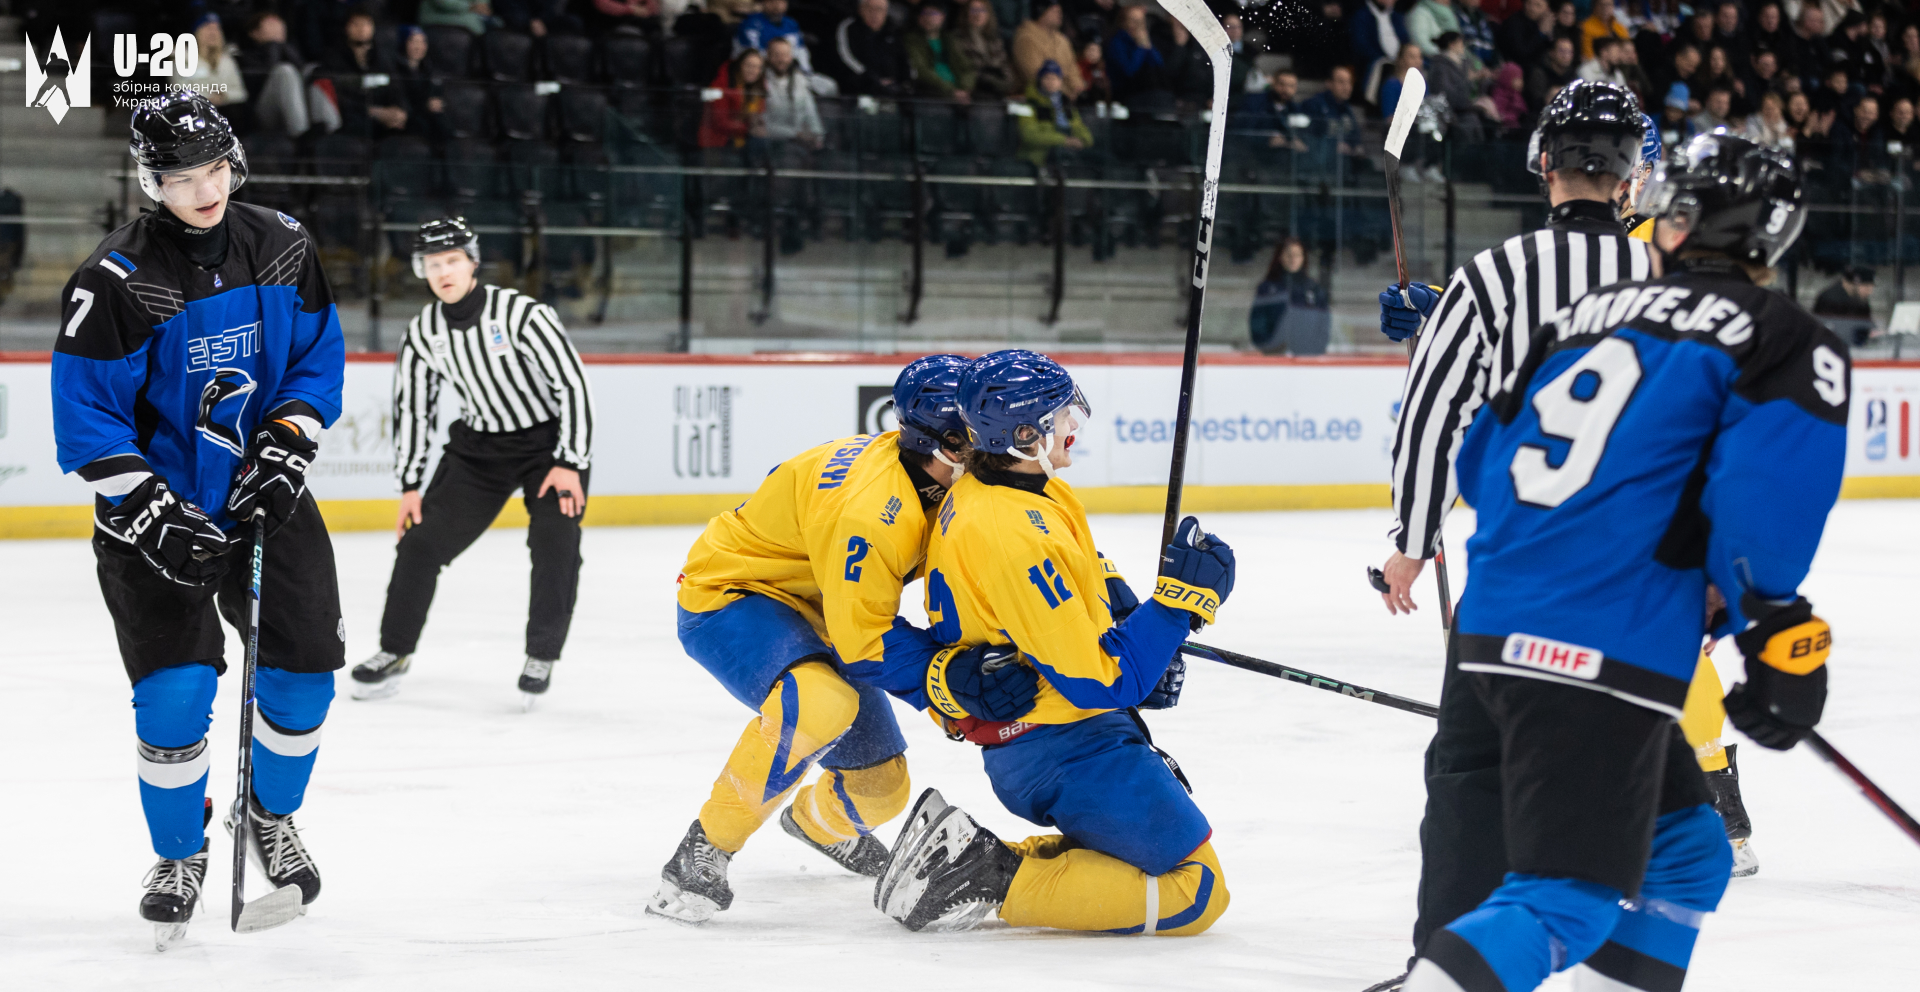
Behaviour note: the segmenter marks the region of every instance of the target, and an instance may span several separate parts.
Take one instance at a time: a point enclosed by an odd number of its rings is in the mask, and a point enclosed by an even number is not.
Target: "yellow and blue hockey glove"
[[[1730,722],[1757,743],[1775,750],[1790,750],[1820,721],[1827,693],[1826,661],[1831,645],[1831,631],[1826,621],[1813,614],[1810,603],[1802,596],[1783,604],[1764,601],[1749,593],[1742,596],[1741,609],[1752,623],[1733,639],[1745,658],[1747,682],[1735,685],[1724,700]]]
[[[1403,292],[1398,283],[1391,284],[1379,297],[1381,309],[1381,332],[1395,342],[1403,341],[1417,332],[1423,320],[1431,314],[1441,295],[1438,287],[1411,281]]]
[[[1017,720],[1032,711],[1037,695],[1039,676],[1033,668],[1019,663],[1020,654],[1016,646],[983,644],[969,648],[950,647],[937,654],[927,669],[927,697],[937,710],[954,719],[970,717],[997,722]]]
[[[1235,559],[1231,547],[1214,535],[1202,532],[1197,517],[1187,516],[1176,530],[1174,541],[1163,550],[1160,572],[1152,598],[1170,607],[1191,613],[1190,629],[1196,631],[1206,624],[1214,622],[1216,612],[1231,593],[1235,574]]]

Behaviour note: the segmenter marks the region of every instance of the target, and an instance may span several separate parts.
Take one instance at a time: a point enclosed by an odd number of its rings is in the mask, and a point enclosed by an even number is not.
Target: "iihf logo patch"
[[[300,226],[299,222],[294,218],[284,213],[276,211],[276,215],[283,224],[291,230],[299,230]]]

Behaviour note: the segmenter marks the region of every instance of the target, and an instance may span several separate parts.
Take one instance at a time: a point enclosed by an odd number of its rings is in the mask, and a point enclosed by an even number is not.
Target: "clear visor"
[[[1067,402],[1037,420],[1042,435],[1049,435],[1070,448],[1079,429],[1091,422],[1091,407],[1077,383],[1074,392]]]
[[[190,169],[161,173],[142,170],[147,181],[143,183],[159,202],[182,209],[194,209],[218,203],[230,193],[233,185],[233,171],[230,158],[223,156],[210,163]]]
[[[1643,162],[1630,173],[1622,216],[1644,215],[1649,212],[1646,208],[1646,190],[1655,170],[1654,165],[1649,162]]]
[[[1636,212],[1643,215],[1657,217],[1665,216],[1672,206],[1679,187],[1668,180],[1667,169],[1663,166],[1653,170],[1652,174],[1643,181],[1636,181],[1636,191],[1633,195]]]

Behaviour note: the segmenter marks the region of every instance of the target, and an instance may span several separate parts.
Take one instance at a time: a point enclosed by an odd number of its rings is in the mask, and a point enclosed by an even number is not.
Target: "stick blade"
[[[253,933],[285,925],[304,914],[301,890],[297,885],[288,884],[245,904],[233,923],[233,931],[239,933]]]
[[[1403,89],[1387,132],[1384,145],[1386,153],[1398,160],[1425,98],[1427,87],[1423,76],[1417,68],[1409,68],[1403,81]]]
[[[1217,17],[1203,0],[1160,0],[1161,7],[1178,20],[1206,51],[1212,53],[1231,49],[1231,43]]]

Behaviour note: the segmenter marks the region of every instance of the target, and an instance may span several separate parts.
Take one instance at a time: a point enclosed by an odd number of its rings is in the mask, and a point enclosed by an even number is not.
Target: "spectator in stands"
[[[1351,31],[1339,0],[1318,0],[1317,5],[1308,0],[1313,11],[1312,19],[1297,31],[1269,32],[1269,49],[1275,51],[1285,51],[1291,54],[1295,69],[1303,79],[1323,80],[1329,77],[1334,66],[1352,64],[1355,60],[1352,54]]]
[[[1323,171],[1331,175],[1338,166],[1350,175],[1367,170],[1369,149],[1364,139],[1360,112],[1353,102],[1355,84],[1353,70],[1344,66],[1336,66],[1325,88],[1304,103],[1300,109],[1310,118],[1310,144]],[[1342,164],[1336,166],[1336,155]]]
[[[1523,72],[1544,57],[1550,48],[1553,38],[1554,15],[1547,0],[1526,0],[1519,12],[1509,17],[1500,24],[1497,34],[1498,51],[1507,61],[1522,67]]]
[[[1745,65],[1749,61],[1752,43],[1750,32],[1743,29],[1743,12],[1740,0],[1721,0],[1715,9],[1713,43],[1726,49],[1730,62],[1735,65]]]
[[[889,21],[887,0],[860,0],[857,15],[841,22],[835,33],[836,51],[841,69],[838,79],[842,93],[883,97],[904,97],[911,93],[910,68],[901,34]]]
[[[1785,74],[1792,75],[1795,69],[1793,57],[1795,36],[1784,20],[1780,0],[1764,0],[1755,11],[1748,25],[1749,49],[1756,53],[1763,47],[1773,52],[1780,69]]]
[[[1268,354],[1318,355],[1325,353],[1330,333],[1327,291],[1306,273],[1306,249],[1299,237],[1288,237],[1277,246],[1264,279],[1258,286],[1249,317],[1250,340],[1254,348]]]
[[[1897,164],[1903,157],[1911,159],[1916,151],[1920,151],[1920,125],[1916,125],[1914,102],[1906,98],[1897,98],[1890,101],[1886,121],[1883,125],[1886,150],[1890,160]]]
[[[1872,96],[1864,96],[1854,104],[1848,119],[1849,127],[1834,129],[1830,166],[1836,177],[1849,176],[1863,184],[1884,184],[1891,179],[1890,162],[1885,145],[1885,139],[1878,127],[1880,113],[1878,100]]]
[[[1811,312],[1817,317],[1838,318],[1852,322],[1872,320],[1871,303],[1874,291],[1875,271],[1869,266],[1854,266],[1843,270],[1840,279],[1821,292],[1816,298]],[[1849,343],[1857,346],[1867,343],[1871,336],[1871,327],[1866,334],[1859,334]]]
[[[1243,20],[1239,14],[1227,13],[1220,18],[1220,23],[1229,40],[1231,52],[1231,64],[1228,91],[1228,105],[1232,105],[1239,95],[1249,91],[1249,79],[1260,76],[1256,63],[1258,51],[1245,40]],[[1261,88],[1257,78],[1253,88]],[[1210,79],[1210,66],[1207,70]]]
[[[1829,113],[1843,110],[1859,96],[1847,70],[1844,66],[1833,66],[1825,73],[1823,85],[1810,96],[1815,113]]]
[[[205,94],[225,115],[238,131],[250,131],[251,127],[242,127],[241,120],[251,124],[252,108],[247,105],[249,95],[234,49],[226,44],[219,16],[209,13],[201,16],[195,23],[194,31],[199,57],[195,72],[187,78],[189,87]]]
[[[1211,62],[1208,54],[1191,36],[1184,24],[1175,19],[1170,26],[1171,43],[1166,53],[1168,83],[1178,106],[1182,112],[1194,112],[1211,107],[1214,95]]]
[[[1868,29],[1858,44],[1861,54],[1856,63],[1861,66],[1862,81],[1870,93],[1881,94],[1892,83],[1904,59],[1890,38],[1887,17],[1884,11],[1877,11],[1868,18]]]
[[[1097,38],[1091,38],[1081,45],[1077,68],[1087,87],[1076,102],[1080,107],[1102,102],[1112,102],[1114,98],[1112,81],[1106,70],[1103,46]]]
[[[497,15],[506,27],[529,35],[535,38],[545,38],[549,33],[564,34],[583,34],[586,30],[583,20],[569,11],[570,0],[495,0]]]
[[[637,33],[652,36],[661,34],[663,17],[660,0],[592,0],[587,22],[596,35],[616,33]]]
[[[1062,66],[1049,59],[1039,67],[1035,81],[1026,91],[1026,113],[1015,116],[1020,142],[1018,156],[1043,170],[1051,160],[1072,156],[1093,146],[1093,135],[1084,123],[1065,91],[1065,74]]]
[[[368,86],[369,77],[392,76],[393,64],[390,54],[375,45],[375,23],[373,14],[365,7],[357,8],[344,22],[341,39],[322,58],[318,75],[330,83],[334,105],[340,118],[340,131],[354,136],[373,138],[402,131],[406,128],[406,112],[391,84]]]
[[[1745,95],[1750,103],[1758,100],[1765,92],[1785,93],[1787,79],[1794,78],[1780,72],[1777,54],[1767,47],[1755,47],[1752,52],[1749,68],[1742,80]]]
[[[1802,78],[1804,87],[1810,91],[1816,88],[1824,76],[1829,54],[1826,36],[1826,16],[1816,3],[1806,3],[1795,22],[1789,47],[1795,72]]]
[[[766,138],[772,144],[816,150],[824,144],[824,130],[805,68],[798,61],[794,38],[777,34],[766,41],[766,97],[763,123]]]
[[[1691,118],[1690,93],[1685,82],[1676,82],[1671,85],[1664,102],[1661,115],[1655,122],[1662,132],[1663,143],[1668,149],[1682,146],[1696,134]]]
[[[1023,87],[1016,84],[1011,60],[1002,37],[997,15],[989,0],[969,0],[965,7],[965,16],[948,28],[948,36],[957,51],[962,52],[975,69],[975,96],[984,99],[1001,99],[1018,93]]]
[[[1554,6],[1554,22],[1552,33],[1555,38],[1566,38],[1574,42],[1576,59],[1578,58],[1584,36],[1580,26],[1580,16],[1578,8],[1574,0],[1559,0]]]
[[[1837,111],[1822,112],[1812,108],[1810,104],[1801,114],[1795,142],[1796,159],[1806,174],[1815,194],[1832,192],[1837,179],[1841,183],[1848,177],[1836,175],[1826,167],[1835,144],[1834,130],[1838,115]],[[1795,120],[1796,103],[1809,98],[1797,94],[1788,102],[1789,120]]]
[[[1653,83],[1657,92],[1664,93],[1669,92],[1673,84],[1688,82],[1699,70],[1703,61],[1703,53],[1689,41],[1674,48],[1671,57],[1665,64],[1662,72],[1654,74]]]
[[[252,126],[256,132],[279,132],[298,139],[311,126],[305,82],[302,77],[303,58],[288,42],[286,22],[276,13],[261,12],[249,17],[245,31],[246,37],[237,56],[242,77],[254,104]]]
[[[1170,109],[1173,97],[1165,58],[1150,37],[1145,6],[1135,5],[1122,8],[1116,19],[1106,50],[1106,62],[1116,98],[1131,108],[1145,112]]]
[[[1023,85],[1036,83],[1039,70],[1048,61],[1062,68],[1062,90],[1069,100],[1076,99],[1085,88],[1085,81],[1079,77],[1072,44],[1061,30],[1064,14],[1059,0],[1032,0],[1032,19],[1021,24],[1013,37],[1012,59],[1017,81]],[[1115,72],[1110,63],[1108,69],[1110,76]]]
[[[703,0],[706,10],[720,17],[726,26],[731,29],[743,22],[749,17],[758,12],[758,0]]]
[[[738,165],[761,160],[759,154],[768,135],[765,124],[766,98],[765,60],[761,52],[748,48],[722,67],[710,85],[720,96],[706,102],[697,134],[697,145],[706,152],[710,163],[718,165]]]
[[[1680,44],[1690,44],[1697,48],[1704,58],[1707,51],[1715,42],[1715,25],[1713,9],[1707,3],[1694,8],[1669,46],[1676,49]]]
[[[1779,93],[1768,90],[1762,93],[1757,110],[1747,118],[1745,125],[1741,132],[1742,136],[1762,146],[1791,154],[1793,150],[1792,130],[1785,116],[1784,102]]]
[[[1459,31],[1459,22],[1450,0],[1419,0],[1405,14],[1407,40],[1418,46],[1424,59],[1430,59],[1440,53],[1435,40],[1438,36],[1449,31]]]
[[[1524,94],[1525,74],[1518,63],[1509,61],[1501,64],[1496,71],[1489,97],[1495,109],[1495,118],[1502,129],[1512,130],[1525,128],[1530,116]]]
[[[1249,157],[1263,166],[1285,168],[1291,165],[1294,153],[1308,150],[1298,131],[1297,117],[1304,121],[1305,115],[1297,101],[1298,79],[1295,73],[1283,70],[1272,76],[1265,91],[1244,94],[1232,116],[1233,132],[1237,139],[1250,153]]]
[[[1576,77],[1574,64],[1575,42],[1568,38],[1556,38],[1553,45],[1544,59],[1528,72],[1525,94],[1531,113],[1538,114],[1552,96]]]
[[[1593,57],[1581,64],[1577,70],[1577,75],[1582,79],[1593,81],[1606,81],[1626,86],[1625,74],[1620,69],[1618,54],[1620,49],[1632,49],[1632,44],[1611,36],[1593,39],[1592,44]]]
[[[443,123],[444,101],[440,94],[440,82],[433,77],[428,59],[429,41],[423,30],[415,25],[403,25],[399,28],[401,55],[394,67],[394,86],[406,116],[405,130],[410,134],[437,142],[445,137]]]
[[[1481,6],[1477,3],[1466,0],[1452,0],[1454,13],[1469,54],[1477,67],[1489,70],[1499,62],[1500,58],[1495,39],[1496,25]]]
[[[1458,32],[1445,32],[1436,39],[1440,53],[1426,62],[1430,94],[1444,98],[1451,120],[1446,129],[1446,139],[1467,146],[1476,145],[1485,140],[1485,122],[1477,96],[1480,79],[1491,75],[1487,70],[1472,68],[1464,37]]]
[[[1375,99],[1385,71],[1400,50],[1410,39],[1404,18],[1395,8],[1391,0],[1363,0],[1354,6],[1348,21],[1351,45],[1355,59],[1366,79],[1366,99]]]
[[[1710,94],[1714,89],[1721,88],[1729,90],[1737,100],[1744,96],[1744,85],[1734,74],[1727,50],[1716,44],[1709,47],[1701,66],[1689,81],[1690,90],[1696,94]]]
[[[770,41],[777,37],[787,38],[794,58],[806,72],[812,72],[812,62],[800,25],[788,13],[788,0],[760,0],[759,10],[742,21],[734,36],[733,49],[734,56],[749,48],[765,52]]]
[[[292,16],[288,23],[293,33],[292,44],[298,51],[311,58],[325,52],[334,45],[341,36],[347,19],[354,11],[361,9],[361,0],[307,0],[288,11]]]
[[[441,25],[459,27],[476,36],[484,34],[487,29],[487,20],[491,15],[491,8],[487,0],[420,0],[418,18],[418,23],[423,26]]]
[[[1718,130],[1732,127],[1732,92],[1726,88],[1716,86],[1708,91],[1703,101],[1702,109],[1692,117],[1691,122],[1695,133],[1709,133]]]
[[[972,67],[963,53],[949,43],[944,33],[946,13],[936,0],[930,0],[919,8],[915,27],[905,36],[904,43],[908,61],[911,67],[914,92],[919,96],[969,103],[976,80]]]
[[[1400,47],[1392,64],[1385,71],[1379,90],[1379,109],[1383,120],[1390,120],[1397,112],[1399,100],[1404,91],[1404,84],[1408,72],[1414,70],[1428,71],[1428,62],[1417,43],[1407,42]],[[1438,95],[1437,90],[1430,78],[1428,84],[1429,95]],[[1415,156],[1402,156],[1404,161],[1411,161]]]
[[[1624,41],[1629,41],[1631,36],[1626,21],[1617,14],[1613,0],[1594,0],[1591,14],[1580,24],[1581,44],[1581,58],[1590,59],[1594,57],[1593,42],[1598,38],[1611,37]]]

